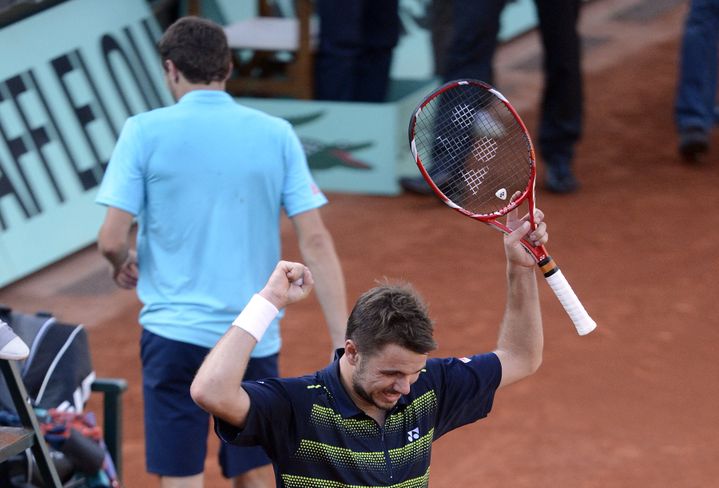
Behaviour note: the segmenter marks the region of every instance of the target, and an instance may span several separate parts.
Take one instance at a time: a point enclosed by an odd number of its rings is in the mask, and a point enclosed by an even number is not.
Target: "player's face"
[[[383,410],[389,410],[397,403],[401,396],[409,393],[411,385],[417,380],[421,370],[425,367],[427,355],[414,352],[394,344],[388,344],[380,352],[370,356],[360,355],[358,364],[353,373],[352,382],[354,393],[367,403]]]

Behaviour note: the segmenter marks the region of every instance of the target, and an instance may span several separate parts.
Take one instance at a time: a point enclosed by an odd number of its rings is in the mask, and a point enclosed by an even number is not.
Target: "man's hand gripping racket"
[[[535,191],[536,165],[534,151],[526,126],[505,97],[491,86],[476,80],[457,80],[445,84],[427,96],[419,105],[411,117],[409,128],[409,138],[411,150],[420,171],[436,195],[450,207],[467,216],[485,223],[508,235],[511,229],[497,220],[521,205],[525,200],[529,206],[528,217],[532,229],[536,229],[535,212]],[[536,245],[524,238],[521,244],[533,257],[581,336],[587,334],[596,328],[596,324],[588,314],[557,265],[542,244]]]

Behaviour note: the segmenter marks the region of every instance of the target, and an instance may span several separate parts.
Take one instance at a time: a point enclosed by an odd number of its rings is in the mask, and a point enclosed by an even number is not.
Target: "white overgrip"
[[[561,270],[557,269],[556,272],[545,278],[574,324],[579,335],[585,335],[593,331],[596,327],[596,322],[590,317],[582,304],[563,275]]]

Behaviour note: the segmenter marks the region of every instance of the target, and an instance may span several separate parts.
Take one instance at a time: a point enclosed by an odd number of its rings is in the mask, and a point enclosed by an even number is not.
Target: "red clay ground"
[[[718,257],[719,139],[715,131],[710,161],[700,166],[687,166],[677,158],[672,116],[678,42],[685,5],[680,5],[647,22],[596,22],[604,13],[638,2],[609,0],[591,3],[583,19],[583,33],[597,41],[586,55],[586,135],[577,157],[577,173],[584,186],[578,195],[559,197],[539,192],[539,204],[550,220],[551,250],[600,328],[580,339],[547,286],[541,285],[546,341],[544,365],[536,375],[499,393],[490,418],[449,434],[435,444],[431,481],[433,487],[706,487],[719,485],[719,403],[717,349],[719,342],[716,314]],[[345,268],[350,297],[355,297],[383,276],[410,280],[425,295],[438,326],[439,355],[460,355],[492,349],[504,301],[503,263],[500,235],[443,207],[433,199],[408,195],[390,198],[330,194],[332,204],[323,210]],[[97,374],[128,379],[129,389],[124,398],[124,479],[127,487],[156,486],[144,470],[138,349],[137,301],[133,293],[114,290],[94,249],[89,249],[0,291],[0,301],[20,310],[52,309],[62,320],[87,324]],[[329,350],[317,302],[313,299],[291,308],[284,323],[283,373],[291,376],[321,368]],[[521,82],[538,84],[538,72],[511,70],[512,63],[536,52],[536,39],[529,35],[501,51],[499,77],[533,129],[535,91],[516,92]],[[230,486],[221,479],[212,453],[207,461],[207,486]],[[290,225],[283,223],[287,258],[298,258]],[[98,400],[93,398],[88,408],[99,412]]]

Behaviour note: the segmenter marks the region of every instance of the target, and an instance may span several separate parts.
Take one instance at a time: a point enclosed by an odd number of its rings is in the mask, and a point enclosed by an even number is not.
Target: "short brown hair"
[[[227,75],[231,58],[226,36],[221,26],[207,19],[191,16],[187,16],[179,19],[168,27],[158,44],[158,50],[164,65],[164,60],[171,60],[188,81],[192,83],[203,83],[208,84],[214,81],[223,81]]]
[[[406,283],[391,284],[383,283],[360,296],[349,316],[346,333],[346,339],[351,339],[357,347],[358,351],[371,356],[389,344],[395,344],[417,353],[424,354],[436,349],[437,345],[433,338],[433,321],[429,318],[426,304],[421,297],[412,286]]]

